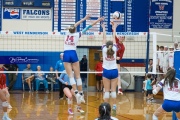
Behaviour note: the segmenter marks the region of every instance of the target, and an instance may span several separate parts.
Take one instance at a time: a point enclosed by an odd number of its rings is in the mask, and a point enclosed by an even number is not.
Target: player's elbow
[[[154,95],[155,95],[159,92],[155,89],[152,91]]]

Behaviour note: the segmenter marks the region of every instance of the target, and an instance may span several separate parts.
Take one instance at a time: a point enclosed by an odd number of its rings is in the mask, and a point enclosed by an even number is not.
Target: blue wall
[[[55,68],[56,63],[60,58],[60,52],[39,52],[23,51],[0,51],[0,56],[42,56],[44,57],[44,61],[42,63],[38,64],[31,64],[31,69],[34,71],[36,71],[37,65],[40,65],[41,66],[41,70],[44,71],[49,71],[49,69],[52,65],[53,68]],[[18,75],[18,78],[14,86],[14,89],[22,89],[22,82],[21,77],[22,79],[22,75],[20,72]],[[27,64],[18,64],[19,70],[19,71],[23,71],[26,67]],[[9,81],[7,76],[7,84],[9,84]]]
[[[175,51],[174,56],[174,67],[176,70],[176,76],[179,80],[180,78],[180,51]]]

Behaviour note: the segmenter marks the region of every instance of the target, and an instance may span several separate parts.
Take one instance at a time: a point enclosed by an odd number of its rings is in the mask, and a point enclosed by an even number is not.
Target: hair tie
[[[104,115],[106,115],[106,107],[104,105],[103,107],[105,111]]]
[[[108,49],[109,47],[109,49],[112,48],[112,45],[109,45]]]

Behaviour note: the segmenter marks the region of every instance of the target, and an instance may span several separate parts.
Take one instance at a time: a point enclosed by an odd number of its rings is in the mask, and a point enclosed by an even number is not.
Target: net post
[[[150,40],[149,42],[150,38],[150,33],[148,31],[147,37],[146,50],[147,48],[146,55],[146,70],[145,68],[146,73],[148,73],[148,69],[149,57],[149,44]]]
[[[155,33],[153,33],[153,71],[151,71],[155,74],[156,74],[156,70],[157,56],[157,34]]]

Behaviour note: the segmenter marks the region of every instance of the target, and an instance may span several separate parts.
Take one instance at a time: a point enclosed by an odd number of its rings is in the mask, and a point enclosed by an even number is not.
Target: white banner
[[[0,34],[13,35],[66,35],[67,32],[62,32],[64,31],[60,32],[40,31],[39,32],[33,31],[0,31]],[[147,32],[117,32],[116,35],[121,36],[146,36],[147,34]],[[98,35],[102,35],[102,33],[100,32],[87,32],[83,35],[90,35],[88,36]],[[107,37],[108,36],[112,36],[112,32],[106,32]]]
[[[21,19],[33,19],[38,20],[36,19],[43,20],[50,20],[52,16],[52,14],[51,9],[21,9],[21,16],[22,14]]]

